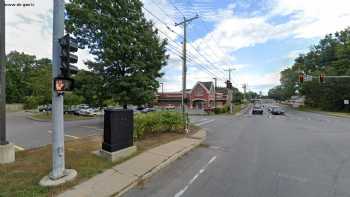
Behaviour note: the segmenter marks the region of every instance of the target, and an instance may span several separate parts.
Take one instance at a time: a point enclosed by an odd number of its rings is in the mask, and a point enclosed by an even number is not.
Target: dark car
[[[285,113],[283,109],[279,107],[272,107],[270,112],[272,113],[270,114],[277,115],[284,115]]]
[[[253,109],[252,110],[252,114],[261,114],[262,115],[263,114],[263,110],[262,106],[258,105],[254,105]]]
[[[44,106],[39,106],[38,108],[39,112],[51,112],[52,110],[52,109],[51,105],[42,105]]]

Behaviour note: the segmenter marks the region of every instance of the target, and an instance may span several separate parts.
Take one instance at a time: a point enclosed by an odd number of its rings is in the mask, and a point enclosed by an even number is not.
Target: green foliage
[[[239,90],[237,89],[233,91],[232,103],[237,104],[241,104],[243,101],[244,97],[243,93],[239,92]]]
[[[75,36],[82,47],[88,46],[91,54],[95,55],[95,62],[88,62],[89,67],[102,76],[104,87],[112,98],[125,107],[128,104],[140,105],[152,101],[159,84],[156,79],[162,76],[161,69],[165,66],[168,57],[165,55],[166,49],[166,41],[161,41],[156,30],[151,22],[146,20],[142,11],[142,2],[138,0],[121,1],[117,0],[91,1],[72,0],[66,6],[68,15],[66,23],[67,31],[71,33]]]
[[[220,108],[215,108],[214,111],[215,114],[219,114],[228,113],[230,111],[230,107],[229,106],[225,106]]]
[[[40,97],[32,96],[26,96],[24,99],[24,109],[33,109],[37,108],[40,104],[40,99],[41,101]]]
[[[75,82],[75,93],[83,98],[84,99],[80,102],[82,103],[83,102],[91,106],[104,106],[104,102],[107,98],[106,94],[106,90],[103,85],[103,80],[102,76],[97,73],[93,71],[88,71],[80,70],[76,76],[74,76]]]
[[[85,98],[74,93],[65,93],[64,98],[64,105],[72,106],[73,105],[78,105],[84,102]]]
[[[164,111],[162,112],[153,112],[145,114],[139,114],[135,115],[134,122],[134,137],[138,139],[142,138],[146,135],[153,134],[159,134],[163,132],[176,132],[180,131],[183,126],[183,122],[181,113],[175,112]]]
[[[350,75],[350,28],[345,29],[345,30],[328,35],[316,45],[312,47],[308,53],[299,55],[294,64],[291,68],[288,68],[281,72],[281,85],[270,90],[269,93],[270,98],[281,100],[288,99],[298,91],[302,95],[306,95],[306,105],[311,107],[334,111],[349,111],[349,109],[344,105],[343,100],[350,99],[350,79],[331,79],[327,78],[325,84],[320,84],[318,79],[319,73],[324,73],[328,76],[339,76]],[[304,71],[307,75],[311,75],[316,77],[313,81],[307,82],[306,81],[302,84],[298,84],[298,75],[299,71]]]
[[[7,55],[6,68],[6,97],[7,103],[20,103],[27,102],[27,107],[49,103],[51,99],[51,61],[47,59],[38,59],[34,56],[29,55],[13,51]],[[37,98],[25,98],[29,96]]]

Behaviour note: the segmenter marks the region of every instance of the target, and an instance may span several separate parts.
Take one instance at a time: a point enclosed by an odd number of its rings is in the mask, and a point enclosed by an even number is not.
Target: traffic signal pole
[[[5,60],[6,56],[5,51],[5,4],[4,0],[0,0],[0,52],[0,145],[4,145],[8,144],[8,143],[6,139],[6,94],[6,82],[5,77],[6,79],[5,72]]]
[[[15,161],[15,150],[14,145],[8,142],[6,138],[6,73],[5,64],[6,60],[5,41],[5,4],[4,0],[0,0],[0,164],[11,163]]]
[[[54,186],[62,184],[75,178],[77,174],[75,170],[69,170],[65,169],[65,160],[64,137],[64,127],[63,104],[63,95],[56,92],[52,86],[52,125],[53,129],[52,136],[52,171],[49,175],[45,177],[40,181],[40,185],[45,186]],[[65,0],[54,0],[53,21],[53,34],[52,69],[52,75],[53,79],[54,79],[62,74],[60,69],[61,65],[61,47],[58,40],[64,36],[64,6]]]
[[[65,165],[64,144],[64,130],[63,107],[63,95],[58,95],[56,91],[52,87],[52,123],[53,127],[52,140],[52,145],[53,167],[51,175],[50,173],[50,178],[54,179],[58,179],[64,176]],[[61,65],[61,61],[60,54],[61,48],[59,43],[59,39],[64,36],[64,0],[54,0],[53,21],[53,60],[52,77],[54,78],[58,77],[61,73],[60,69]]]

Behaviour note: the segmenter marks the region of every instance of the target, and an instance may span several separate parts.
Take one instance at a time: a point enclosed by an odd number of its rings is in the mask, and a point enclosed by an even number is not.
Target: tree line
[[[285,100],[294,95],[302,95],[306,97],[305,104],[310,107],[319,108],[324,110],[341,111],[350,111],[349,107],[344,104],[344,100],[350,100],[350,78],[327,78],[327,76],[350,76],[350,28],[346,28],[346,29],[333,34],[329,34],[319,41],[319,43],[311,47],[310,51],[305,54],[300,54],[295,60],[293,66],[282,71],[280,82],[282,84],[269,90],[269,97],[279,100]],[[304,72],[305,75],[313,76],[313,80],[302,83],[299,82],[299,76],[300,72]],[[325,74],[326,78],[323,84],[319,82],[319,74]]]

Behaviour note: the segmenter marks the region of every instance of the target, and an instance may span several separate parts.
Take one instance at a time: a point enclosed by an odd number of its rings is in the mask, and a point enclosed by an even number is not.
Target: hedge
[[[181,113],[176,112],[164,111],[162,112],[153,112],[145,114],[136,114],[134,120],[134,138],[138,139],[142,138],[146,135],[153,134],[158,134],[166,132],[177,132],[182,131],[182,125],[183,122]]]

